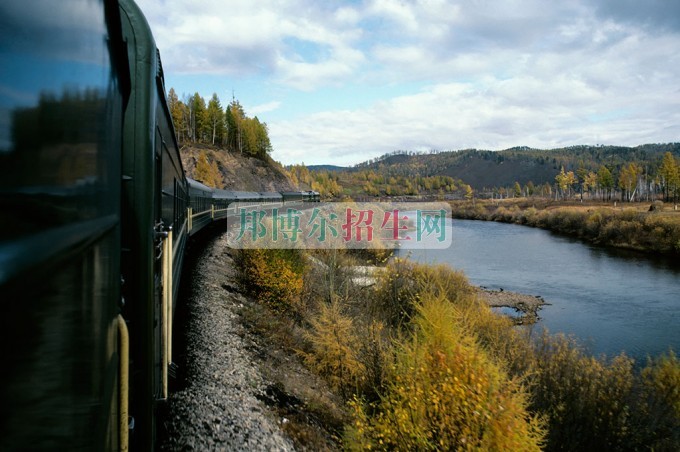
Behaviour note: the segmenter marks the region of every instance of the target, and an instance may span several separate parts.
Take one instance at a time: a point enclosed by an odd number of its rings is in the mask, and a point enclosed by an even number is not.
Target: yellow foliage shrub
[[[242,285],[261,302],[266,303],[277,309],[295,309],[299,301],[303,286],[303,276],[304,266],[299,250],[291,249],[244,249],[239,251],[236,261],[241,272],[240,277]]]
[[[378,400],[388,378],[388,373],[394,362],[392,341],[382,322],[374,321],[367,325],[361,325],[358,329],[359,351],[358,357],[364,366],[365,374],[358,391],[365,399],[372,402]]]
[[[536,356],[536,370],[532,402],[535,409],[549,417],[548,449],[573,450],[624,450],[630,439],[630,401],[633,382],[633,360],[621,354],[609,362],[586,354],[575,341],[561,335],[549,336],[545,333],[537,345]]]
[[[428,293],[438,297],[444,297],[450,302],[466,306],[473,305],[478,306],[477,299],[473,297],[475,290],[469,283],[467,278],[462,271],[457,271],[445,264],[431,265],[415,264],[413,267],[413,276],[416,280],[419,288],[418,293]]]
[[[414,303],[417,299],[418,289],[414,273],[417,264],[403,259],[394,259],[379,276],[373,295],[370,300],[369,310],[372,317],[383,320],[386,325],[392,327],[398,327],[407,324],[414,311]]]
[[[387,324],[393,326],[404,325],[413,315],[418,301],[422,294],[427,293],[447,298],[451,302],[462,305],[479,304],[474,296],[475,290],[462,272],[456,271],[445,265],[424,265],[405,260],[397,259],[386,267],[376,286],[373,301],[373,314],[384,319]]]
[[[336,301],[321,304],[318,314],[310,319],[311,329],[304,334],[311,347],[311,353],[301,352],[306,365],[318,374],[326,378],[332,387],[345,393],[349,390],[355,390],[359,383],[364,377],[365,368],[362,362],[358,359],[359,343],[353,329],[353,322],[351,318],[343,315],[340,304]]]
[[[649,448],[655,450],[680,450],[680,361],[672,351],[668,354],[649,361],[648,365],[641,371],[641,401],[634,411],[635,423],[638,427],[635,437],[638,443],[639,448]]]
[[[543,435],[540,422],[528,414],[526,398],[520,387],[511,380],[463,330],[457,322],[456,307],[443,298],[425,294],[418,307],[413,336],[399,345],[390,380],[379,403],[367,406],[356,400],[351,403],[354,413],[354,422],[347,430],[345,438],[347,447],[351,449],[440,450],[539,450]]]

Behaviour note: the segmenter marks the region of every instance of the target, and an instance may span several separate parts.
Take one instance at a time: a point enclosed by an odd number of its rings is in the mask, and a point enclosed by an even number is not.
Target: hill
[[[517,147],[500,151],[477,150],[473,149],[425,154],[417,154],[399,151],[384,155],[378,158],[355,166],[350,171],[369,170],[388,177],[407,176],[449,176],[455,179],[461,179],[477,190],[493,187],[512,186],[516,181],[523,185],[531,181],[536,185],[555,182],[555,176],[563,166],[566,171],[576,171],[580,166],[589,171],[597,171],[601,165],[605,165],[616,174],[622,165],[635,162],[653,172],[659,167],[664,153],[669,151],[680,158],[680,142],[667,144],[650,144],[633,147],[611,146],[575,146],[549,150]]]
[[[188,177],[198,180],[202,178],[196,176],[196,167],[201,153],[205,153],[209,164],[216,164],[223,181],[222,186],[216,187],[229,190],[242,191],[295,191],[299,188],[291,181],[287,173],[281,165],[267,156],[264,160],[256,157],[230,152],[215,146],[192,143],[186,143],[181,146],[180,152],[183,166]]]

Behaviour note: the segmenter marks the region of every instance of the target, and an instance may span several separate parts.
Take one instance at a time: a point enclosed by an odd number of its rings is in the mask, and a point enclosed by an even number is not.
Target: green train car
[[[215,190],[185,176],[165,95],[164,76],[160,56],[145,17],[132,0],[63,0],[54,12],[35,0],[16,2],[0,0],[0,18],[0,170],[0,340],[2,367],[0,374],[0,450],[153,450],[156,446],[156,413],[167,397],[172,364],[173,318],[187,239],[211,225],[224,223],[237,206],[268,206],[319,200],[317,192],[259,193]]]

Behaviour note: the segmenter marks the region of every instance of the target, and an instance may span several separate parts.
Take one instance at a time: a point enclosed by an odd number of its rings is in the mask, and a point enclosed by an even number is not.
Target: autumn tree
[[[534,181],[529,180],[525,186],[525,192],[527,197],[533,196],[535,192],[535,186],[533,182]]]
[[[590,171],[585,177],[582,183],[583,189],[585,191],[589,192],[598,188],[598,178],[597,174],[592,171]]]
[[[174,89],[172,87],[168,93],[168,105],[175,130],[177,140],[180,142],[184,141],[186,130],[186,106],[178,97]]]
[[[666,152],[663,157],[661,166],[659,172],[664,193],[664,196],[667,201],[671,201],[671,198],[677,199],[680,188],[680,167],[675,158],[670,152]]]
[[[197,180],[207,185],[209,185],[211,181],[211,167],[206,154],[203,150],[199,155],[197,160],[195,169],[194,176]]]
[[[638,179],[642,171],[641,167],[635,163],[632,162],[624,166],[620,170],[618,183],[622,191],[622,199],[632,202],[638,188]]]
[[[464,187],[465,193],[464,198],[465,196],[465,199],[469,200],[473,199],[474,195],[473,189],[472,188],[469,184],[465,184]]]
[[[580,196],[582,202],[583,200],[583,191],[587,191],[586,184],[586,180],[588,173],[588,172],[582,163],[577,170],[576,173],[577,182],[580,188]]]
[[[568,189],[568,193],[571,198],[572,190],[577,183],[577,178],[573,171],[570,171],[566,173],[566,180]]]
[[[567,173],[566,174],[563,166],[562,166],[559,173],[555,176],[555,180],[557,188],[556,193],[556,200],[560,192],[563,198],[567,196],[565,194],[569,185]]]
[[[521,197],[522,197],[522,189],[519,183],[519,182],[516,181],[513,187],[514,197],[518,198]]]
[[[220,189],[224,188],[224,182],[222,174],[218,167],[216,159],[211,162],[211,174],[213,178],[214,186],[214,188],[216,188]]]
[[[599,185],[603,190],[603,200],[607,199],[611,199],[611,191],[614,186],[614,179],[610,171],[606,166],[602,165],[599,169],[597,174],[598,178]]]
[[[347,396],[355,389],[365,373],[365,365],[357,358],[360,344],[356,335],[352,319],[343,313],[341,304],[334,298],[329,304],[321,303],[319,313],[310,319],[311,330],[304,335],[309,342],[313,351],[312,353],[303,353],[303,358],[306,365],[320,375],[326,378],[332,387],[340,390],[343,395]]]

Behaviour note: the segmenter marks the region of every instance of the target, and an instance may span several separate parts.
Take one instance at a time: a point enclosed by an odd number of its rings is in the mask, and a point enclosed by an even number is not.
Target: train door
[[[171,353],[171,323],[173,304],[173,262],[172,211],[166,203],[170,200],[168,196],[172,194],[163,190],[166,183],[164,176],[171,162],[163,159],[169,155],[162,136],[161,129],[156,127],[154,160],[155,164],[155,186],[156,194],[154,208],[154,246],[155,250],[154,263],[154,366],[156,400],[166,400],[168,395],[168,383]]]
[[[164,339],[163,334],[163,264],[165,239],[167,235],[162,217],[162,179],[163,175],[162,166],[162,140],[158,131],[158,127],[155,126],[154,163],[154,205],[154,280],[153,314],[154,318],[154,386],[156,399],[163,399],[167,396],[163,393],[164,382],[162,381],[163,377],[162,360]]]

